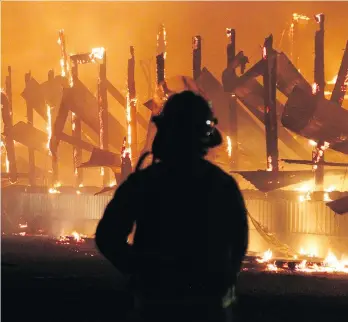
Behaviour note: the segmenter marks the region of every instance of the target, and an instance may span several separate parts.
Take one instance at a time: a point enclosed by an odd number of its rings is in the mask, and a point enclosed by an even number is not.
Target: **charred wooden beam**
[[[132,153],[132,159],[136,159],[138,156],[138,135],[137,126],[138,122],[137,117],[137,100],[136,95],[135,72],[135,61],[134,48],[132,45],[130,48],[130,59],[128,59],[128,89],[130,114],[130,133],[128,133],[128,137],[130,134],[131,141],[131,145],[130,145]]]
[[[263,107],[264,103],[263,99],[264,89],[262,85],[255,79],[251,78],[241,86],[235,88],[236,96],[257,119],[264,124],[264,109]],[[281,124],[278,122],[278,128],[279,138],[291,149],[297,153],[300,157],[305,158],[308,156],[308,152]],[[201,77],[198,82],[208,94],[213,90],[221,85],[211,73],[205,68],[203,68]],[[219,125],[223,126],[222,130],[227,132],[228,125],[224,125],[226,117],[217,115],[219,121]],[[284,106],[277,100],[277,110],[281,117]],[[218,97],[222,99],[224,93],[219,93]],[[214,106],[217,103],[213,102]]]
[[[98,92],[98,96],[99,126],[100,126],[99,133],[99,145],[102,150],[109,150],[109,136],[108,111],[107,88],[106,63],[106,54],[103,55],[103,62],[99,66]],[[108,169],[103,169],[103,186],[108,186],[110,178]]]
[[[35,163],[35,153],[33,148],[29,147],[28,148],[28,163],[29,167],[28,171],[29,177],[29,185],[31,186],[35,186],[36,184]],[[27,115],[27,124],[31,126],[34,126],[34,117],[33,119],[34,111],[33,102],[30,100],[26,99]],[[25,74],[25,88],[29,87],[29,83],[31,80],[31,74],[30,72]]]
[[[309,180],[313,178],[313,174],[312,170],[292,171],[279,171],[275,173],[269,171],[259,170],[257,171],[231,171],[231,173],[236,173],[242,176],[246,180],[250,182],[260,191],[265,193],[282,188],[287,186],[301,183]],[[333,175],[342,174],[342,170],[326,170],[325,173],[327,175]]]
[[[6,94],[2,92],[1,93],[2,116],[3,120],[4,128],[5,140],[5,144],[9,166],[10,182],[16,182],[18,178],[17,173],[16,157],[15,152],[14,142],[12,134],[13,122],[12,94],[12,75],[11,68],[12,67],[8,66],[8,75],[5,80],[5,90]]]
[[[13,126],[13,136],[16,141],[29,148],[40,153],[47,154],[47,146],[46,148],[47,140],[47,133],[37,129],[33,125],[20,121]],[[92,151],[95,147],[95,146],[85,141],[76,139],[76,138],[66,134],[62,132],[60,135],[60,140],[64,142],[68,143],[72,145],[75,145],[87,151]]]
[[[348,146],[348,126],[348,111],[342,108],[338,105],[321,97],[316,97],[299,88],[295,88],[293,92],[289,97],[284,109],[281,121],[284,127],[308,139],[318,142],[328,142],[331,149],[339,151],[336,147]]]
[[[78,168],[82,161],[82,149],[76,146],[73,146],[73,157],[74,173],[76,177],[76,187],[80,187],[83,183],[83,170]],[[81,140],[82,136],[82,127],[81,118],[73,112],[71,114],[72,132],[72,136],[76,138],[77,140]],[[72,66],[71,70],[73,83],[73,89],[78,79],[78,63],[79,65],[78,57],[71,56]]]
[[[333,211],[337,214],[343,215],[348,213],[348,196],[345,196],[345,197],[329,202],[326,205]]]
[[[336,82],[330,99],[332,102],[336,102],[338,105],[342,106],[345,94],[346,94],[348,87],[348,42],[347,40],[346,46],[342,60],[340,68],[338,73]]]
[[[309,165],[313,165],[313,160],[303,160],[285,159],[280,159],[283,161],[290,164],[294,164]],[[342,167],[348,167],[348,163],[341,163],[333,162],[321,161],[320,163],[323,165],[327,166]]]
[[[237,98],[234,91],[229,93],[228,123],[229,124],[228,135],[231,139],[232,148],[231,161],[231,166],[234,170],[238,168],[238,158],[239,154],[238,147],[238,125],[237,102]],[[229,38],[229,42],[227,45],[227,69],[231,69],[229,72],[233,78],[236,78],[236,70],[232,66],[234,62],[236,55],[236,36],[235,29],[227,28],[227,37]]]
[[[109,151],[98,149],[100,148],[93,148],[89,161],[83,163],[78,167],[80,168],[97,167],[102,167],[119,168],[121,165],[121,156],[120,154],[116,154]]]
[[[315,16],[316,20],[319,25],[319,30],[315,34],[315,51],[314,74],[314,78],[313,93],[317,96],[324,97],[325,86],[324,61],[324,21],[325,17],[322,13]]]
[[[288,58],[283,52],[277,53],[277,87],[284,95],[288,97],[296,86],[300,87],[304,90],[309,92],[313,91],[311,86],[295,66]]]
[[[264,90],[264,107],[266,139],[267,166],[267,170],[275,172],[279,171],[278,160],[279,156],[278,145],[278,141],[276,99],[277,66],[277,54],[273,48],[273,37],[271,34],[265,41],[263,49],[263,58],[266,62],[263,76]]]
[[[114,85],[107,80],[107,89],[110,94],[113,98],[117,100],[118,103],[123,107],[127,106],[126,105],[126,99],[118,90]],[[148,121],[141,115],[139,111],[137,111],[136,117],[139,124],[139,125],[145,129],[146,129],[148,125]]]
[[[197,35],[198,36],[194,36],[192,40],[193,50],[193,79],[196,80],[197,80],[201,73],[202,55],[201,40],[202,42],[201,36]]]
[[[48,122],[47,127],[50,127],[50,135],[49,140],[51,139],[53,131],[54,123],[57,115],[57,111],[58,109],[57,105],[50,105],[56,101],[54,98],[50,97],[50,99],[46,101],[47,109]],[[58,160],[57,153],[54,154],[50,153],[51,157],[52,167],[52,186],[55,186],[58,182],[59,178],[58,177]],[[48,77],[47,86],[49,89],[52,88],[54,89],[56,87],[54,86],[55,82],[54,72],[55,71],[51,70],[48,73]],[[55,90],[52,94],[52,96],[55,96],[56,92]]]

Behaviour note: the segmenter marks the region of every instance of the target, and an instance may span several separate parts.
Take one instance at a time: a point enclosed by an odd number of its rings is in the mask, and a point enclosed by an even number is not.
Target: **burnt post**
[[[99,130],[100,148],[103,150],[108,150],[109,146],[109,140],[108,133],[109,135],[108,116],[108,111],[107,88],[106,65],[106,53],[104,53],[103,59],[99,66],[98,92],[98,104],[99,116],[100,132]],[[103,185],[104,187],[108,186],[110,182],[109,169],[107,168],[102,168],[103,180]]]
[[[336,102],[339,106],[342,106],[345,94],[346,94],[348,86],[348,42],[347,40],[346,46],[342,60],[340,68],[338,73],[336,82],[330,99],[332,102]]]
[[[322,13],[315,16],[316,21],[319,25],[319,30],[315,34],[315,51],[314,74],[314,83],[313,90],[314,94],[318,97],[324,97],[325,86],[324,61],[324,23],[325,17]]]
[[[238,120],[237,111],[237,97],[233,91],[228,94],[230,94],[229,99],[228,120],[229,128],[228,132],[229,132],[228,144],[231,144],[232,151],[229,152],[231,159],[231,165],[232,169],[238,169],[238,128],[237,124]],[[236,34],[235,29],[227,28],[226,30],[226,34],[230,42],[227,45],[227,68],[233,64],[236,56]],[[234,67],[230,72],[232,77],[236,80],[236,71]]]
[[[157,36],[157,45],[156,66],[156,73],[157,85],[159,85],[163,82],[165,81],[165,68],[166,48],[166,32],[163,24],[162,26],[161,24],[159,32]]]
[[[16,182],[18,178],[15,153],[14,141],[11,133],[13,125],[13,119],[12,96],[12,73],[11,68],[12,67],[8,66],[8,75],[5,80],[5,86],[6,98],[4,102],[2,102],[2,109],[4,128],[4,134],[6,135],[5,140],[5,144],[9,166],[9,172],[10,178],[9,176],[11,182]]]
[[[319,30],[315,34],[315,51],[314,74],[314,81],[312,94],[319,98],[324,98],[325,85],[324,62],[324,26],[325,16],[322,14],[315,15],[315,19],[319,26]],[[318,145],[314,148],[312,153],[313,169],[315,178],[315,182],[316,190],[323,191],[324,179],[324,166],[320,164],[324,159],[324,150],[320,147],[324,146],[324,142],[318,142]]]
[[[201,45],[202,41],[201,40],[201,36],[197,35],[198,36],[194,36],[192,40],[193,50],[193,79],[196,80],[198,79],[201,73],[202,54]]]
[[[35,186],[36,184],[35,163],[35,153],[33,148],[28,147],[28,154],[29,174],[29,185],[31,186]],[[26,99],[27,115],[27,122],[30,126],[34,126],[34,119],[33,117],[34,113],[34,109],[31,100]],[[31,79],[31,72],[25,74],[25,84],[26,88],[29,88]]]
[[[128,81],[127,114],[127,125],[131,128],[127,128],[128,142],[130,146],[131,152],[131,159],[136,159],[138,156],[138,145],[137,122],[137,101],[136,96],[135,73],[135,58],[134,47],[130,45],[130,57],[128,60]]]
[[[53,129],[57,115],[57,106],[49,106],[48,104],[47,109],[47,113],[48,125],[47,130],[50,131],[49,134],[49,143],[51,139],[54,128]],[[58,184],[58,159],[57,154],[53,154],[51,153],[49,144],[48,145],[49,151],[51,156],[52,168],[52,181],[54,187]],[[52,83],[54,82],[54,72],[55,71],[51,70],[48,73],[48,81],[49,85],[50,83],[54,86]]]
[[[265,122],[266,142],[267,164],[267,171],[278,172],[279,168],[278,163],[279,154],[278,147],[277,116],[276,105],[276,92],[277,70],[277,54],[273,47],[273,36],[271,35],[265,39],[263,50],[263,58],[265,62],[263,75],[264,93],[264,110]]]
[[[82,149],[74,145],[73,148],[73,155],[74,173],[76,177],[76,187],[82,186],[83,182],[83,169],[77,167],[81,164],[82,158]],[[76,114],[72,112],[71,114],[72,130],[72,136],[77,140],[82,140],[82,125],[81,120]],[[72,61],[72,66],[71,70],[73,85],[74,88],[78,79],[78,63],[77,58],[71,55]]]

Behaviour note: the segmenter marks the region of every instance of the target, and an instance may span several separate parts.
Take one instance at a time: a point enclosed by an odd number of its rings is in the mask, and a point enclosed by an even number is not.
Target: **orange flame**
[[[232,155],[232,142],[230,137],[228,135],[227,137],[227,150],[226,150],[228,154],[228,157],[231,157]]]

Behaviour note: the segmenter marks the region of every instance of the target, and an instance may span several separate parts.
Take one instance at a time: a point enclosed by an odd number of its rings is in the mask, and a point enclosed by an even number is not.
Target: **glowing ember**
[[[46,148],[48,149],[50,156],[51,154],[50,148],[49,146],[52,135],[52,122],[51,107],[47,104],[46,103],[47,120],[47,128],[46,128],[48,136],[48,140],[46,146]]]
[[[124,153],[129,153],[130,160],[132,157],[132,153],[131,146],[132,140],[131,121],[131,101],[129,96],[129,92],[128,90],[126,99],[127,101],[126,113],[127,129],[127,146],[125,150],[126,152]]]
[[[10,162],[9,162],[7,154],[6,153],[6,158],[5,162],[6,168],[6,173],[9,173],[10,171]]]
[[[317,83],[313,83],[312,86],[312,93],[314,96],[317,92],[318,94],[319,88],[319,87]]]
[[[10,163],[8,159],[6,148],[4,142],[0,141],[1,153],[0,151],[1,155],[4,153],[5,153],[5,172],[8,173],[9,173],[10,169]]]
[[[19,228],[22,229],[23,229],[28,227],[27,223],[23,224],[19,224]]]
[[[317,146],[317,142],[313,141],[314,140],[309,140],[309,144],[314,147]]]
[[[301,21],[309,21],[310,19],[310,18],[304,15],[296,13],[293,13],[292,18],[294,19],[292,20],[297,22]]]
[[[299,201],[302,202],[311,200],[311,194],[313,190],[313,187],[306,184],[305,184],[300,187],[295,189],[295,191],[299,191],[304,193],[299,196]]]
[[[269,172],[273,170],[272,161],[272,157],[270,156],[268,156],[267,161],[267,171],[269,171]]]
[[[229,157],[233,156],[232,155],[232,142],[229,136],[227,136],[227,150],[226,150],[228,154]]]
[[[113,187],[116,186],[117,182],[116,184],[116,180],[112,180],[114,181],[110,182],[109,187]]]
[[[263,47],[262,51],[262,55],[263,59],[267,59],[267,51],[266,47]]]
[[[161,25],[159,31],[157,35],[157,55],[163,54],[164,55],[164,59],[166,59],[166,47],[167,43],[166,36],[166,31],[164,25]]]
[[[321,19],[323,15],[322,13],[318,14],[317,14],[313,17],[315,17],[315,21],[318,23],[322,22],[321,21]]]

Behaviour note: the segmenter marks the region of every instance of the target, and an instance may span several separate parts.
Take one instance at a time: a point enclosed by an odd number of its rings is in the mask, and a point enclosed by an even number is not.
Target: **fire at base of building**
[[[342,105],[347,87],[348,43],[329,103],[325,97],[323,68],[323,16],[319,15],[320,29],[316,35],[316,80],[313,89],[283,52],[277,52],[272,46],[274,37],[268,36],[260,53],[260,61],[245,72],[248,59],[242,51],[236,54],[235,30],[227,27],[227,66],[222,75],[222,83],[201,65],[201,36],[193,36],[193,78],[182,76],[167,78],[165,74],[166,54],[166,30],[161,26],[157,39],[156,68],[156,95],[151,95],[152,84],[150,79],[149,101],[141,105],[137,102],[134,76],[135,60],[134,48],[130,46],[130,57],[128,61],[128,83],[125,97],[106,78],[106,53],[103,47],[67,57],[63,30],[59,32],[59,44],[61,52],[61,75],[56,77],[50,71],[47,83],[39,84],[30,73],[25,75],[26,87],[22,95],[27,104],[27,123],[21,122],[13,125],[12,113],[11,69],[6,82],[6,92],[9,99],[3,105],[3,119],[6,126],[5,132],[7,188],[2,190],[2,229],[8,233],[60,236],[58,243],[81,242],[80,235],[93,236],[97,224],[111,196],[110,192],[127,177],[142,149],[150,149],[156,128],[144,119],[139,109],[146,110],[148,116],[159,112],[162,104],[173,93],[188,89],[200,93],[210,101],[219,121],[218,127],[225,137],[225,145],[209,153],[208,158],[229,172],[233,172],[245,190],[253,184],[259,191],[243,191],[249,213],[250,229],[250,252],[263,253],[266,249],[270,250],[261,261],[270,270],[273,266],[272,258],[296,259],[301,254],[310,258],[325,257],[330,251],[340,256],[348,252],[348,218],[336,215],[325,202],[333,198],[334,189],[325,189],[324,176],[345,173],[345,169],[324,170],[324,166],[348,167],[348,163],[325,162],[330,156],[330,149],[347,154],[347,131],[344,123],[348,116]],[[98,92],[95,97],[78,77],[78,66],[99,61]],[[64,146],[58,142],[65,142],[74,151],[68,155],[74,161],[69,173],[75,183],[69,187],[59,182],[58,161]],[[16,172],[15,142],[20,143],[28,149],[28,174]],[[82,168],[99,168],[104,187],[86,187]],[[279,189],[311,180],[315,176],[322,186],[321,190],[285,191]],[[124,108],[125,127],[109,112],[108,93]],[[37,171],[34,151],[50,156],[52,169]],[[47,122],[46,133],[34,127],[33,114],[34,110]],[[291,171],[282,171],[280,156],[290,164],[309,166],[307,171],[289,166]],[[70,113],[72,135],[63,132]],[[277,89],[287,97],[287,104],[280,102],[276,96]],[[82,162],[82,149],[91,155],[89,161]],[[38,186],[36,176],[44,172],[45,181]],[[147,138],[141,145],[138,136],[141,128]],[[19,185],[18,179],[29,177],[29,184]],[[299,20],[307,17],[294,15],[292,27]],[[263,86],[255,78],[259,76],[263,76]],[[113,172],[115,178],[108,178],[107,171]],[[302,270],[309,268],[300,261]],[[313,151],[312,160],[305,160]],[[241,75],[237,76],[236,68],[240,68]],[[61,86],[65,87],[62,99],[61,95]],[[327,117],[328,104],[331,115]],[[253,171],[258,168],[266,170]]]

